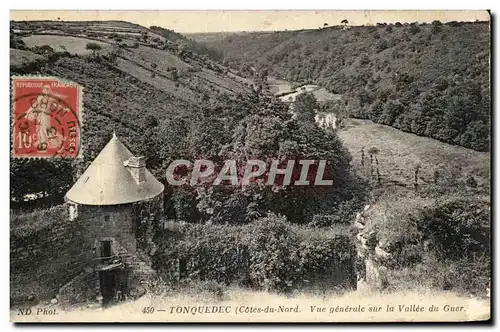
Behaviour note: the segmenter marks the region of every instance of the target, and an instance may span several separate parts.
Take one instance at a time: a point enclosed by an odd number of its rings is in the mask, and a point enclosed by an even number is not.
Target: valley
[[[489,22],[443,22],[436,20],[431,23],[403,22],[355,26],[332,25],[316,29],[307,29],[292,31],[256,32],[225,34],[198,34],[191,37],[224,52],[224,63],[247,74],[267,72],[269,76],[280,78],[302,85],[309,84],[318,84],[330,93],[343,95],[346,102],[345,108],[351,117],[366,119],[412,133],[480,151],[489,151],[490,99]]]

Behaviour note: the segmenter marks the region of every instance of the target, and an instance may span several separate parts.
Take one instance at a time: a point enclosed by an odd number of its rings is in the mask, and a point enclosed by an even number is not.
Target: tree
[[[445,24],[453,27],[458,27],[462,25],[463,24],[457,21],[451,21]]]
[[[114,45],[112,49],[108,54],[107,56],[111,63],[116,64],[116,59],[122,55],[122,49],[119,47],[115,45]]]
[[[420,28],[419,27],[416,23],[411,23],[410,26],[409,32],[412,34],[416,34],[420,32]]]
[[[381,101],[377,99],[371,106],[368,110],[368,118],[373,121],[375,122],[379,122],[379,119],[382,115],[384,109],[384,105]],[[360,103],[361,105],[361,100]]]
[[[404,112],[404,108],[402,104],[398,101],[389,100],[383,107],[383,111],[380,117],[379,116],[378,122],[391,126],[393,125],[396,119],[400,114]]]
[[[266,81],[269,74],[269,72],[268,68],[264,68],[266,67],[263,68],[259,71],[258,78],[260,81]]]
[[[482,121],[471,121],[467,126],[467,128],[460,138],[460,145],[474,149],[480,151],[489,151],[490,147],[490,129],[489,125]]]
[[[145,118],[144,123],[144,127],[147,128],[152,128],[158,126],[158,121],[156,117],[152,115],[148,114]]]
[[[434,34],[437,34],[442,31],[442,29],[440,25],[433,25],[432,30],[431,28],[431,32]]]
[[[11,33],[10,36],[10,48],[19,49],[25,49],[27,48],[23,40],[22,39],[17,37]]]
[[[56,204],[62,203],[64,195],[73,183],[73,169],[70,161],[61,159],[48,160],[26,159],[11,159],[10,168],[10,191],[11,201],[13,201],[19,206],[32,206],[37,204],[33,201],[25,202],[24,199],[26,195],[34,195]]]
[[[383,39],[378,42],[376,48],[378,53],[379,52],[380,52],[388,48],[389,46],[387,40]]]
[[[307,223],[311,221],[314,215],[319,213],[334,214],[340,211],[341,202],[353,199],[358,203],[362,202],[355,192],[362,194],[358,187],[358,180],[351,172],[351,157],[336,134],[332,132],[327,132],[313,125],[305,125],[294,119],[284,121],[277,117],[271,116],[250,115],[243,119],[232,134],[232,142],[220,152],[224,159],[232,159],[243,162],[246,158],[263,160],[269,166],[274,159],[283,161],[279,168],[286,167],[288,161],[295,160],[295,169],[300,170],[299,160],[326,160],[332,162],[327,164],[324,174],[324,179],[333,179],[333,184],[329,186],[313,186],[315,178],[314,164],[308,178],[311,185],[302,186],[282,185],[282,177],[277,177],[272,185],[262,185],[256,182],[251,183],[243,192],[238,186],[227,192],[227,185],[222,188],[216,188],[203,199],[209,204],[212,216],[218,216],[219,220],[223,220],[222,216],[231,214],[230,223],[247,222],[251,219],[250,214],[254,216],[263,215],[268,211],[286,215],[290,221],[298,223]],[[292,173],[291,183],[295,182],[298,178],[300,171]],[[266,182],[268,174],[264,172],[262,178]],[[243,172],[239,168],[238,175]]]
[[[242,74],[246,75],[251,74],[251,69],[250,65],[249,65],[246,63],[242,63],[239,70]]]
[[[421,164],[417,164],[415,167],[414,174],[414,185],[415,191],[418,191],[418,184],[419,172],[421,168]]]
[[[94,56],[97,54],[95,53],[99,51],[103,48],[98,44],[93,42],[88,42],[90,43],[87,43],[85,48],[92,51],[92,55]]]
[[[302,122],[315,123],[315,117],[316,111],[319,107],[316,99],[313,94],[309,92],[305,92],[298,95],[295,100],[294,105],[293,105],[297,120]]]
[[[377,156],[379,152],[379,149],[375,147],[372,147],[367,151],[370,156],[370,176],[373,177],[373,160],[375,160],[376,164],[376,171],[377,177],[377,181],[380,185],[381,178],[380,177],[379,167],[379,164]]]

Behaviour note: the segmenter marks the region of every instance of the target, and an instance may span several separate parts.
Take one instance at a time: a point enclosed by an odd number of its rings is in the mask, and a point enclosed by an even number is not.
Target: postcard
[[[490,15],[489,11],[164,11],[53,11],[15,10],[10,15],[10,320],[15,323],[32,322],[451,322],[489,321],[491,316],[491,165]]]

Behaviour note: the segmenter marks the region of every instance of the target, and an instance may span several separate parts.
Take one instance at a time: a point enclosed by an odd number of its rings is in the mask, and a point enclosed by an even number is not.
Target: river
[[[298,96],[303,93],[308,92],[312,93],[320,105],[332,101],[337,101],[341,99],[343,95],[331,93],[324,88],[314,84],[307,84],[293,87],[297,85],[285,80],[272,77],[268,77],[269,90],[283,102],[290,103],[290,109],[293,114],[293,104]],[[329,128],[333,129],[337,127],[338,123],[338,116],[333,112],[326,112],[318,110],[316,112],[315,120],[319,126],[325,129]]]

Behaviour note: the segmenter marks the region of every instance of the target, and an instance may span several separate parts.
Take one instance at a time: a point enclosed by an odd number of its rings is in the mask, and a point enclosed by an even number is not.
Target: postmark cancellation
[[[12,93],[11,112],[12,116],[11,129],[12,154],[13,158],[78,158],[81,154],[81,129],[83,87],[75,83],[54,77],[26,76],[14,76],[12,80]]]

